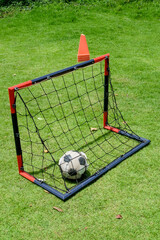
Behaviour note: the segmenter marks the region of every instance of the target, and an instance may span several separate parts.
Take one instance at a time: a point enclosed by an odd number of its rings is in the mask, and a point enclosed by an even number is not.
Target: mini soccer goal
[[[133,132],[123,117],[118,107],[111,81],[109,65],[109,54],[107,54],[90,60],[32,80],[17,85],[9,88],[9,95],[15,142],[18,164],[19,174],[51,193],[64,200],[68,198],[95,180],[130,156],[135,153],[148,144],[150,141],[139,136]],[[64,155],[70,151],[77,153],[83,153],[87,162],[87,166],[81,176],[70,179],[63,173],[60,159],[65,156],[64,160],[68,162],[69,158]],[[71,176],[76,175],[74,167]],[[81,164],[83,164],[84,160],[81,155]]]

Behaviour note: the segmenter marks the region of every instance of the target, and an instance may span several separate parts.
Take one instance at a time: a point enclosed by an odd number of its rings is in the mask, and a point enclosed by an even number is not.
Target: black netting
[[[104,63],[101,62],[85,68],[80,69],[56,78],[51,79],[21,90],[17,91],[16,100],[16,106],[22,151],[24,171],[25,171],[56,189],[62,192],[66,192],[85,179],[91,176],[111,162],[115,159],[124,154],[140,143],[132,139],[107,130],[103,128],[104,90]],[[85,153],[87,157],[87,161],[89,165],[87,170],[81,179],[70,180],[64,177],[58,164],[60,159],[66,152],[71,150]],[[109,125],[128,132],[133,133],[123,118],[117,106],[114,92],[112,87],[111,80],[109,80],[108,113],[108,117]]]

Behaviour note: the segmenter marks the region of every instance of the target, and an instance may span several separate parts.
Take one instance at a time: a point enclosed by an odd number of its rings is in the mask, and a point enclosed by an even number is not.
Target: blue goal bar
[[[150,140],[140,137],[136,135],[131,134],[122,130],[120,130],[117,134],[123,135],[130,138],[140,141],[140,144],[133,148],[129,151],[114,160],[106,166],[97,172],[93,175],[83,181],[66,193],[64,194],[53,188],[45,183],[40,181],[37,179],[35,179],[34,183],[63,200],[65,201],[66,200],[85,187],[89,184],[93,182],[107,172],[115,167],[127,158],[129,157],[140,150],[141,149],[146,146],[150,143]]]

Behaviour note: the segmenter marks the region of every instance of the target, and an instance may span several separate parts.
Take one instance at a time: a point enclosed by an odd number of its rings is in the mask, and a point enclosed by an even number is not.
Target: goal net
[[[64,200],[71,196],[85,186],[99,177],[131,155],[148,144],[150,141],[140,137],[134,133],[124,119],[117,105],[109,73],[109,54],[70,67],[15,86],[9,88],[10,103],[19,170],[19,173],[24,177]],[[59,160],[66,152],[71,150],[85,153],[87,157],[88,169],[80,179],[70,180],[64,177],[59,164]]]

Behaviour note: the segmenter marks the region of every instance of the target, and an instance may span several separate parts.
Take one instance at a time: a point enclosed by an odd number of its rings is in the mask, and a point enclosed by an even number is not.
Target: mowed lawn
[[[117,3],[113,6],[107,6],[103,0],[103,4],[94,3],[89,5],[54,3],[20,11],[12,9],[12,13],[4,14],[0,21],[0,73],[1,139],[1,152],[0,185],[1,189],[0,200],[1,204],[0,211],[0,236],[1,240],[15,239],[19,240],[24,239],[64,239],[69,240],[89,239],[126,240],[135,239],[139,240],[160,239],[160,169],[159,165],[160,157],[160,57],[160,6],[158,2],[148,3],[141,2],[124,4]],[[79,41],[81,32],[86,36],[91,58],[110,53],[110,66],[112,81],[115,91],[118,105],[126,121],[139,136],[152,140],[150,145],[140,151],[65,202],[48,193],[20,176],[18,172],[8,96],[8,87],[64,68],[76,64]],[[56,211],[53,207],[59,207],[63,212]],[[122,214],[122,219],[115,219],[118,214]]]

